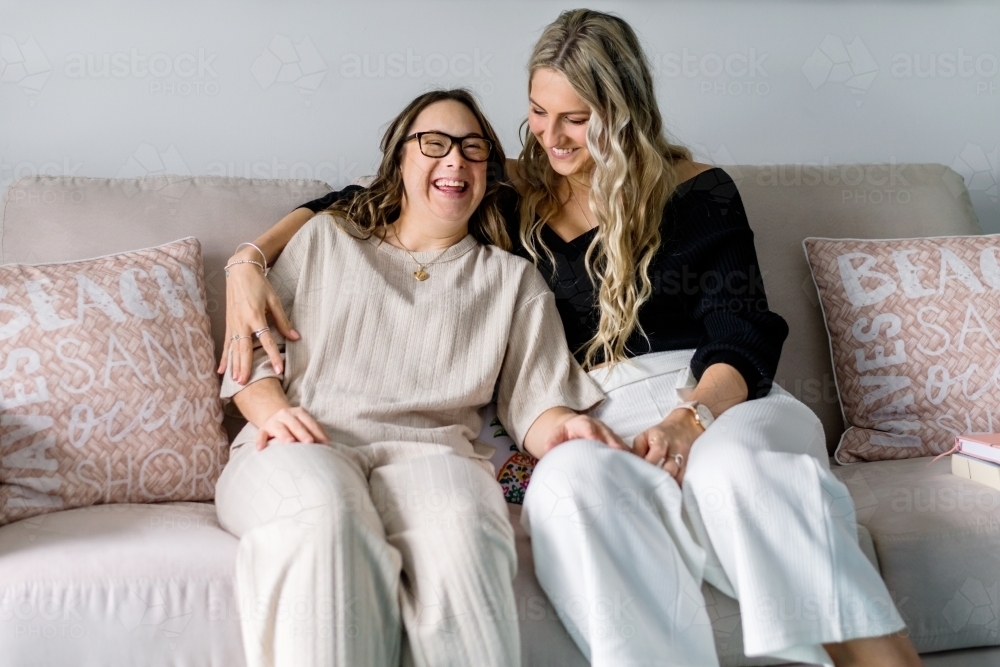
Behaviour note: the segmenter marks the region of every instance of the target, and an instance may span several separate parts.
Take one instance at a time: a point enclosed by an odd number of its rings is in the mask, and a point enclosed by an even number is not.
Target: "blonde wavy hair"
[[[416,119],[422,111],[433,104],[443,101],[455,101],[467,107],[481,126],[484,137],[493,144],[487,163],[487,186],[482,200],[469,221],[469,233],[482,244],[492,244],[509,251],[511,246],[500,204],[503,189],[511,187],[506,174],[506,158],[497,134],[480,108],[473,94],[466,89],[431,90],[417,97],[391,121],[381,140],[382,158],[377,172],[369,186],[351,197],[336,201],[327,210],[342,217],[357,230],[362,238],[369,238],[379,228],[393,223],[400,215],[404,189],[401,164],[404,140]]]
[[[596,335],[585,346],[584,369],[603,361],[613,363],[627,359],[626,342],[635,330],[645,337],[638,320],[639,309],[650,297],[653,288],[647,271],[661,243],[660,226],[666,202],[678,184],[677,161],[693,159],[688,148],[667,141],[656,100],[650,66],[636,34],[624,20],[609,14],[582,9],[563,12],[554,22],[547,26],[534,48],[528,65],[529,83],[537,70],[545,67],[562,73],[591,110],[587,133],[587,147],[595,165],[591,178],[590,208],[597,220],[597,232],[585,255],[589,279],[597,279],[600,320]],[[522,126],[523,149],[518,159],[518,173],[523,182],[520,233],[522,243],[537,265],[542,250],[554,265],[553,255],[541,238],[542,226],[558,213],[562,205],[558,196],[560,177],[551,167],[546,152],[524,122]]]

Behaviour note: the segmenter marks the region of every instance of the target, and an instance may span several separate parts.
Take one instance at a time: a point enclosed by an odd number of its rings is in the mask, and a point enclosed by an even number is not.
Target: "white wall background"
[[[262,0],[147,2],[19,2],[0,0],[0,188],[28,173],[113,177],[165,173],[317,178],[339,187],[372,170],[383,125],[413,96],[427,87],[462,85],[478,91],[510,154],[518,152],[517,128],[526,112],[526,58],[542,27],[574,3],[546,1],[377,1],[277,2]],[[592,0],[590,7],[618,12],[638,30],[656,67],[661,106],[674,138],[693,147],[700,158],[720,164],[895,162],[934,162],[950,165],[964,176],[984,231],[1000,232],[997,194],[1000,123],[1000,2],[604,2]],[[904,197],[889,182],[875,206]],[[844,198],[854,197],[847,183]]]

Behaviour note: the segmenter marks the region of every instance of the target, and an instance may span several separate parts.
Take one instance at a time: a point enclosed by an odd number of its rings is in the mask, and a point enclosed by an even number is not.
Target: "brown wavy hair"
[[[467,107],[481,126],[484,137],[491,141],[493,147],[487,163],[487,186],[482,200],[469,221],[469,231],[481,244],[492,244],[509,251],[511,244],[499,205],[502,189],[510,187],[506,172],[506,158],[497,134],[480,108],[473,94],[466,89],[431,90],[417,97],[391,121],[380,143],[382,158],[376,175],[368,187],[351,197],[333,203],[327,210],[343,217],[357,229],[363,238],[371,237],[379,227],[385,227],[399,218],[404,190],[401,163],[404,138],[420,113],[432,104],[443,101],[455,101]]]
[[[649,64],[636,34],[622,18],[600,12],[581,9],[564,12],[544,30],[531,55],[528,66],[529,82],[537,70],[548,67],[563,74],[591,111],[587,132],[587,147],[595,165],[591,178],[590,208],[598,223],[596,236],[587,251],[586,264],[589,277],[598,287],[599,324],[597,333],[585,346],[584,369],[602,361],[616,362],[627,358],[626,343],[633,331],[642,332],[637,313],[653,292],[648,269],[661,243],[660,227],[665,204],[679,182],[676,162],[693,158],[689,149],[666,140]],[[524,122],[522,126],[523,149],[518,160],[518,174],[523,180],[520,228],[521,242],[537,264],[541,251],[554,261],[541,236],[542,226],[557,215],[563,205],[558,196],[561,177],[553,171],[544,149]]]

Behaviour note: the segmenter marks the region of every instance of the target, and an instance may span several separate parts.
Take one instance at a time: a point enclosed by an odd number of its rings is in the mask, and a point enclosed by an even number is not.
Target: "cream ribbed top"
[[[292,405],[304,407],[325,428],[333,441],[352,446],[388,441],[445,443],[469,454],[482,425],[477,410],[492,400],[495,388],[499,418],[519,447],[531,423],[544,411],[557,405],[585,411],[605,398],[601,389],[581,368],[568,349],[552,293],[532,263],[492,246],[483,246],[470,235],[448,249],[426,270],[431,277],[423,282],[414,279],[415,261],[404,251],[376,238],[360,239],[341,221],[323,213],[311,219],[291,240],[268,275],[301,339],[287,342],[275,335],[284,349],[285,365],[282,386]],[[275,374],[262,348],[257,347],[250,383]],[[221,395],[225,400],[243,388],[226,374]],[[429,262],[441,251],[412,253],[419,262]],[[253,436],[246,431],[237,438],[237,443]]]

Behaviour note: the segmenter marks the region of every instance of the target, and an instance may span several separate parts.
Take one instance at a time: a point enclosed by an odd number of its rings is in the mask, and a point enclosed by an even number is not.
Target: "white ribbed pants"
[[[579,440],[555,447],[536,466],[525,498],[522,521],[531,538],[536,575],[574,640],[593,667],[711,666],[719,665],[701,586],[704,579],[740,603],[745,655],[833,665],[821,644],[889,634],[905,627],[882,580],[858,546],[854,509],[847,488],[830,473],[822,425],[812,411],[776,384],[767,396],[731,407],[693,444],[681,489],[669,474],[630,453],[613,450],[596,442]],[[649,354],[635,359],[636,365],[591,371],[609,398],[591,415],[606,422],[627,441],[662,420],[694,384],[688,366],[693,350]]]
[[[502,492],[485,468],[446,446],[412,442],[378,444],[362,447],[274,442],[259,452],[251,442],[234,448],[216,489],[216,507],[222,527],[240,537],[235,574],[247,667],[396,667],[402,662],[420,667],[517,666],[521,660],[512,583],[517,568],[514,538]]]

